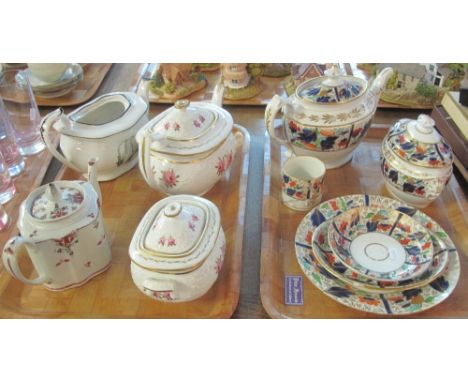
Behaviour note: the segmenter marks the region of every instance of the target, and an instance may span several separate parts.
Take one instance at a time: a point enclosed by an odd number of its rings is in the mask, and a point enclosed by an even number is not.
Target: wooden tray
[[[112,245],[113,257],[111,268],[81,287],[61,292],[52,292],[40,287],[27,286],[14,279],[2,268],[0,272],[0,317],[66,317],[89,318],[95,317],[108,318],[156,317],[161,318],[229,318],[233,313],[239,300],[244,223],[250,139],[249,133],[243,128],[236,125],[235,129],[242,132],[243,138],[238,148],[229,178],[222,180],[204,197],[215,203],[220,208],[222,225],[226,234],[227,246],[224,264],[218,279],[208,293],[201,298],[191,302],[174,304],[157,302],[142,294],[134,284],[131,277],[128,250],[131,239],[140,220],[149,208],[165,196],[149,188],[136,167],[116,180],[101,183],[105,221]],[[66,167],[57,175],[57,179],[77,179],[81,176]]]
[[[281,166],[288,154],[287,150],[271,140],[266,136],[264,163],[264,188],[260,288],[262,304],[269,315],[274,318],[356,318],[380,316],[352,309],[332,300],[313,285],[301,270],[295,255],[294,240],[296,229],[306,212],[296,212],[285,207],[281,201]],[[468,205],[466,193],[453,176],[445,191],[439,198],[423,211],[433,218],[443,227],[453,240],[458,250],[461,263],[461,276],[454,292],[448,299],[435,307],[411,317],[468,317],[468,279],[464,276],[468,271]],[[370,193],[390,196],[385,187],[379,164],[381,142],[388,127],[374,125],[361,145],[356,149],[352,162],[338,169],[328,170],[325,176],[323,201],[346,194]],[[303,276],[304,305],[285,305],[284,288],[285,276]]]
[[[60,97],[54,98],[43,98],[36,95],[36,101],[39,106],[52,106],[61,107],[77,105],[84,103],[92,98],[92,97],[96,92],[112,66],[112,64],[102,63],[89,63],[83,66],[83,78],[72,91]]]
[[[264,87],[260,94],[252,98],[244,100],[231,100],[223,99],[223,105],[239,105],[256,106],[267,105],[273,96],[277,94],[287,99],[287,95],[282,84],[287,77],[276,78],[268,77],[261,77],[261,82],[263,83]],[[221,74],[220,70],[210,72],[205,72],[206,78],[208,83],[206,87],[194,93],[188,97],[189,100],[194,101],[210,101],[212,96],[214,87],[219,81]],[[138,74],[135,79],[135,85],[131,90],[138,93],[138,89],[140,88],[142,77],[149,69],[151,64],[143,64],[139,69]],[[169,104],[173,104],[175,101],[160,98],[156,98],[150,91],[149,98],[151,103]]]

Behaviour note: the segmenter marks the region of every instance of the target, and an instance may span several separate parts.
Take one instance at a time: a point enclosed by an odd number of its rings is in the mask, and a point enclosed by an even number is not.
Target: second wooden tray
[[[197,300],[186,303],[165,303],[154,301],[140,292],[131,279],[128,249],[132,237],[139,222],[148,209],[165,195],[149,188],[136,167],[116,180],[100,183],[103,200],[103,214],[112,245],[113,260],[110,269],[80,287],[61,292],[53,292],[39,286],[33,287],[25,285],[14,279],[2,268],[0,268],[0,317],[60,317],[95,318],[227,318],[232,316],[239,300],[245,210],[250,139],[249,133],[243,127],[235,126],[234,130],[242,132],[242,138],[238,142],[236,154],[229,176],[219,182],[205,197],[217,205],[221,213],[221,222],[226,235],[226,254],[223,267],[217,281],[207,294]],[[79,179],[80,175],[65,167],[58,175],[56,179]],[[30,264],[24,271],[26,275],[31,273]]]
[[[294,241],[296,230],[306,213],[293,211],[283,205],[281,201],[281,166],[288,156],[287,148],[271,141],[267,135],[265,139],[263,213],[260,288],[262,304],[269,315],[274,318],[345,318],[380,317],[374,314],[363,312],[347,307],[335,301],[316,288],[303,272],[296,259]],[[423,211],[437,221],[448,233],[458,249],[461,265],[461,277],[452,295],[440,304],[426,311],[414,315],[411,317],[468,317],[468,279],[462,275],[468,271],[468,229],[466,215],[468,208],[467,198],[455,177],[452,177],[445,191],[439,198]],[[371,128],[366,138],[356,150],[351,162],[340,168],[327,171],[325,176],[323,201],[342,195],[367,193],[388,196],[380,170],[380,145],[388,127],[380,125]],[[295,305],[286,305],[285,291],[287,282],[291,282],[289,290],[303,291],[302,303]]]

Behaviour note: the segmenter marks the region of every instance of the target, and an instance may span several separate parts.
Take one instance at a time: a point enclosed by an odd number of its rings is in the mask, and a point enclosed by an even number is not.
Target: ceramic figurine
[[[324,69],[319,64],[311,63],[297,63],[295,64],[291,64],[290,72],[290,76],[284,81],[284,86],[286,93],[290,96],[294,93],[297,87],[304,82],[310,79],[318,77],[323,75]]]
[[[265,124],[271,137],[279,142],[288,146],[296,155],[308,155],[316,157],[324,162],[328,169],[339,167],[351,160],[353,152],[366,134],[376,110],[380,92],[392,72],[392,68],[384,69],[369,88],[367,81],[357,77],[341,75],[338,67],[334,66],[326,71],[326,75],[309,80],[300,85],[294,95],[285,100],[276,94],[267,106],[265,113]],[[277,138],[274,123],[275,118],[279,110],[283,111],[284,128],[286,139]]]
[[[288,76],[291,72],[291,64],[285,63],[266,63],[268,64],[263,64],[262,76],[271,77],[283,77]]]
[[[423,208],[429,204],[441,194],[451,177],[453,158],[452,149],[435,128],[435,122],[429,116],[421,114],[417,120],[403,119],[394,124],[382,142],[381,170],[384,176],[387,189],[395,197],[419,208]]]
[[[80,286],[108,268],[111,262],[111,248],[107,238],[106,231],[101,213],[100,192],[95,172],[95,160],[90,160],[89,166],[88,182],[82,181],[56,181],[40,187],[32,192],[21,205],[17,224],[20,234],[8,240],[4,247],[2,256],[5,269],[14,277],[24,283],[34,285],[42,285],[46,288],[54,291],[58,291]],[[17,258],[24,246],[28,252],[38,276],[32,280],[24,275],[19,267]]]
[[[134,283],[146,295],[156,300],[167,302],[180,302],[193,300],[202,296],[210,289],[218,277],[223,264],[226,245],[224,232],[221,226],[219,209],[211,202],[203,198],[186,195],[179,195],[169,197],[159,201],[148,211],[141,221],[132,239],[129,250],[131,262],[131,272]]]
[[[207,84],[204,74],[200,72],[199,68],[195,68],[191,63],[161,63],[158,68],[154,77],[149,86],[150,91],[156,95],[164,99],[175,100],[187,97],[193,93],[204,88]]]
[[[98,168],[99,180],[104,181],[116,178],[134,167],[138,161],[138,149],[135,138],[136,133],[148,120],[148,104],[138,95],[128,92],[117,92],[104,95],[95,99],[67,115],[61,108],[48,114],[42,121],[41,130],[42,139],[51,153],[60,161],[67,166],[80,173],[85,173],[87,166],[87,157],[99,157]],[[51,128],[60,133],[60,147],[63,154],[58,152],[50,134]]]
[[[158,115],[144,126],[137,134],[137,140],[139,147],[139,167],[147,183],[153,188],[167,194],[185,194],[202,195],[210,190],[224,175],[230,168],[234,158],[236,142],[235,137],[232,132],[233,120],[230,114],[220,106],[223,89],[221,85],[215,88],[213,102],[190,102],[186,100],[178,100],[173,107]]]
[[[261,93],[263,86],[258,77],[251,75],[247,64],[233,63],[223,63],[221,65],[222,81],[225,88],[224,98],[230,100],[240,100],[252,98]]]
[[[195,69],[203,72],[214,72],[219,70],[220,68],[220,64],[218,63],[194,63],[193,66]]]

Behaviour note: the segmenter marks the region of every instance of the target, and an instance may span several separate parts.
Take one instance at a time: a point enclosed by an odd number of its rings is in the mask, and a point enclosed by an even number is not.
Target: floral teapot
[[[2,255],[4,267],[12,276],[24,283],[32,285],[42,285],[50,290],[57,291],[79,286],[108,269],[111,262],[111,249],[107,237],[102,217],[100,203],[101,195],[95,171],[95,160],[90,160],[88,167],[88,181],[56,181],[40,187],[33,191],[21,205],[18,220],[20,235],[10,238],[5,245]],[[38,276],[32,280],[23,274],[18,264],[18,257],[22,250],[24,246],[27,251]]]
[[[276,94],[267,106],[265,113],[265,124],[271,137],[283,144],[289,146],[296,155],[311,155],[323,161],[328,169],[339,167],[351,160],[353,151],[364,137],[370,125],[378,104],[380,92],[394,71],[390,68],[385,68],[376,78],[369,89],[366,80],[357,77],[341,75],[339,67],[333,66],[323,76],[311,79],[298,86],[295,93],[285,101]],[[279,138],[276,134],[274,123],[275,117],[282,108],[283,114],[285,135],[286,139]]]
[[[236,134],[232,134],[233,122],[232,116],[221,107],[223,96],[223,85],[217,85],[214,92],[212,102],[190,102],[186,100],[177,100],[175,105],[157,116],[145,125],[137,134],[136,139],[139,146],[139,167],[144,178],[151,187],[166,194],[181,194],[202,195],[207,192],[228,172],[234,159],[236,143]]]

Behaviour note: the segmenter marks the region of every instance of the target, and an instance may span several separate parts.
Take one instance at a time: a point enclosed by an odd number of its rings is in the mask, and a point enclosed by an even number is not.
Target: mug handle
[[[79,173],[83,173],[84,172],[77,167],[68,160],[57,150],[50,136],[50,130],[57,121],[61,118],[64,113],[64,109],[60,108],[45,116],[41,124],[40,131],[41,137],[44,143],[50,152],[55,158],[68,167]]]
[[[18,264],[17,256],[21,249],[25,247],[25,244],[33,244],[26,241],[22,236],[16,236],[9,239],[6,244],[3,250],[2,258],[5,269],[15,278],[22,282],[26,284],[33,285],[40,285],[45,283],[49,281],[50,277],[48,275],[44,274],[41,275],[39,271],[35,268],[39,275],[36,279],[29,279],[24,276],[21,271]]]
[[[276,116],[285,103],[281,97],[276,94],[270,101],[267,106],[265,112],[264,121],[268,131],[269,135],[278,142],[287,146],[290,144],[287,140],[277,137],[274,123]],[[284,126],[282,126],[283,130],[284,132]]]

